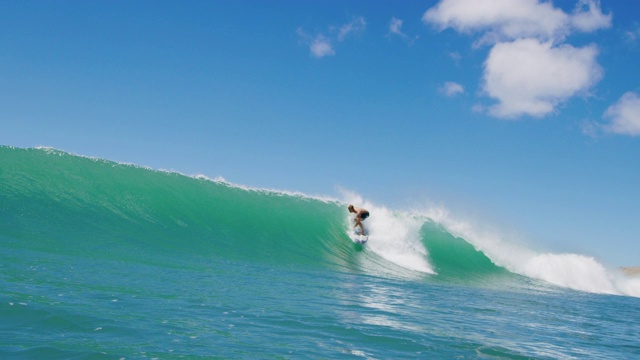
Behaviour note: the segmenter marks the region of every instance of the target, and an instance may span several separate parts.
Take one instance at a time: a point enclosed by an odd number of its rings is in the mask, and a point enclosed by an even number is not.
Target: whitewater
[[[339,199],[277,190],[252,188],[202,176],[193,176],[71,154],[51,148],[17,148],[2,146],[0,152],[0,358],[277,358],[565,358],[632,358],[640,356],[640,279],[606,267],[596,259],[586,255],[541,251],[439,208],[396,210],[375,203],[346,190]],[[349,237],[352,225],[345,206],[351,203],[367,208],[372,213],[365,223],[371,235],[365,246],[352,243]]]

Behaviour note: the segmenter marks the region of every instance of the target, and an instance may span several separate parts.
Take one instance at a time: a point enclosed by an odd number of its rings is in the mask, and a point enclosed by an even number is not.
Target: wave
[[[266,189],[254,189],[203,176],[191,176],[72,154],[51,148],[23,148],[0,147],[0,244],[5,247],[20,248],[78,256],[133,261],[172,263],[176,258],[195,257],[228,261],[261,262],[282,266],[364,272],[379,276],[398,276],[445,282],[483,284],[534,279],[558,286],[589,292],[640,296],[640,281],[605,268],[593,258],[575,254],[540,253],[490,233],[482,233],[477,226],[455,219],[444,210],[400,212],[363,200],[359,195],[344,191],[341,199]],[[366,223],[371,235],[365,247],[351,243],[349,236],[352,227],[346,207],[348,203],[361,204],[373,213]]]

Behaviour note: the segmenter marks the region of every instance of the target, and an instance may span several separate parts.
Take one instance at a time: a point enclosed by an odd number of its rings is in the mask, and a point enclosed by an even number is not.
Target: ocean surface
[[[640,278],[627,277],[616,269],[607,269],[594,258],[578,254],[541,253],[507,238],[485,232],[442,211],[396,211],[347,193],[342,200],[295,193],[249,188],[201,176],[191,176],[75,155],[48,148],[25,149],[0,146],[0,359],[477,359],[640,359]],[[355,245],[350,238],[349,201],[367,207],[372,214],[365,223],[371,234],[367,245]]]

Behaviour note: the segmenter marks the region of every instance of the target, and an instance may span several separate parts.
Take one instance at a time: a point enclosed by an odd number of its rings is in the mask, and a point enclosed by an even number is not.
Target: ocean
[[[223,181],[71,154],[50,148],[17,148],[2,146],[0,152],[0,359],[548,359],[640,359],[640,279],[603,266],[597,259],[584,255],[539,252],[518,242],[487,232],[439,210],[394,210],[346,192],[341,199],[241,186]],[[371,234],[366,245],[351,242],[348,202],[368,208],[372,215],[364,222]]]

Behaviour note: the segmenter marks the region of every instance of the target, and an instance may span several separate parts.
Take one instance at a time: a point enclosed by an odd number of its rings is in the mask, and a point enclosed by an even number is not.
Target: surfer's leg
[[[365,233],[365,231],[362,223],[360,219],[358,218],[356,218],[356,226],[359,226],[361,229],[361,234],[364,235]]]
[[[357,216],[354,220],[355,223],[354,228],[359,227],[360,227],[363,232],[364,230],[363,226],[359,218]]]

